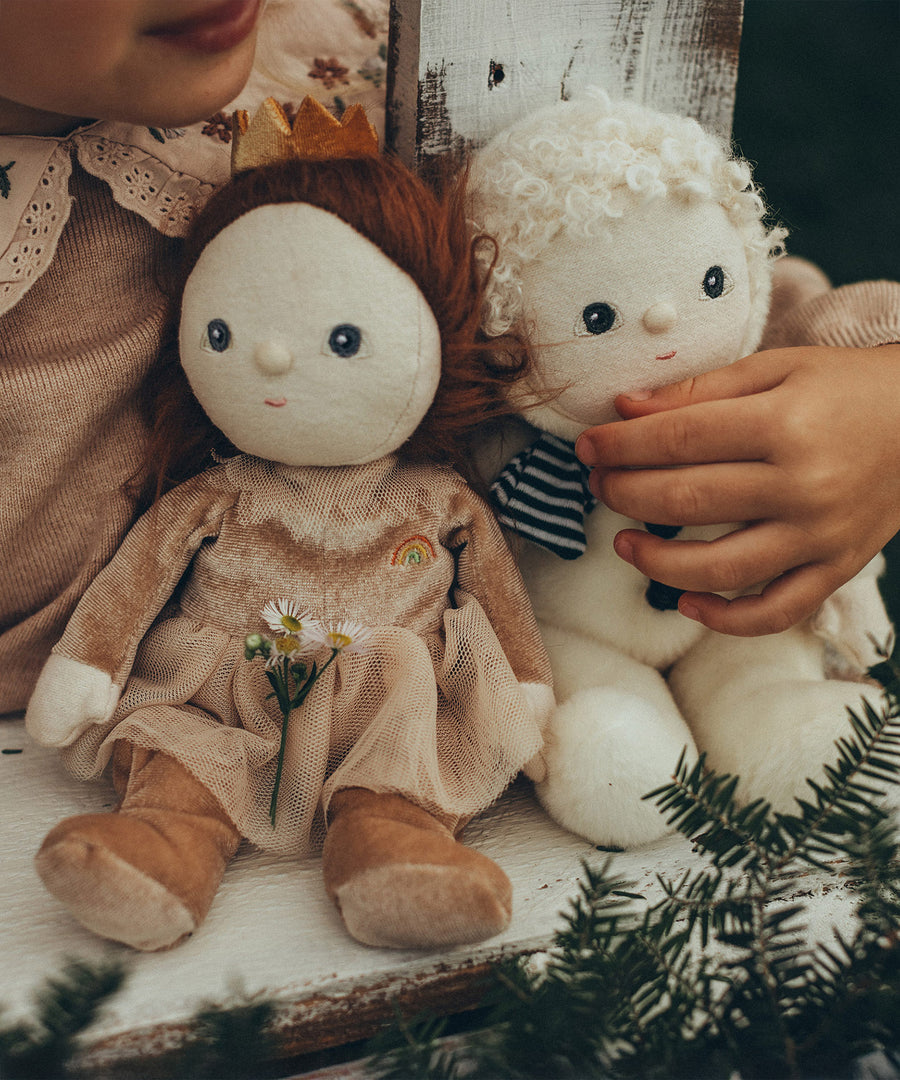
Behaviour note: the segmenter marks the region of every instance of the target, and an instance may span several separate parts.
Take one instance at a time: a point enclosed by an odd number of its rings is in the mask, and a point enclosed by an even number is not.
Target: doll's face
[[[417,286],[380,249],[334,215],[305,203],[260,206],[228,226],[206,247],[188,281],[183,298],[180,341],[182,363],[194,393],[213,423],[243,452],[291,465],[343,465],[372,461],[398,448],[415,430],[431,404],[440,377],[440,338],[434,316]]]
[[[669,196],[627,210],[622,218],[609,219],[597,236],[587,237],[565,233],[554,239],[522,275],[526,323],[536,344],[537,372],[527,388],[517,391],[517,406],[527,409],[530,391],[562,390],[552,401],[525,411],[526,418],[537,426],[570,441],[588,426],[617,419],[612,401],[620,393],[649,390],[738,360],[751,309],[748,273],[742,239],[719,205],[710,201],[690,203]]]

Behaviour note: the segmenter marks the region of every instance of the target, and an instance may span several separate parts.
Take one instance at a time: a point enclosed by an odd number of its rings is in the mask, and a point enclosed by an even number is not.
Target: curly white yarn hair
[[[470,176],[471,215],[475,231],[490,234],[497,242],[496,260],[485,298],[483,327],[491,337],[505,333],[523,317],[520,272],[562,231],[589,238],[600,233],[605,219],[622,217],[633,205],[672,194],[691,200],[712,199],[723,207],[744,241],[751,292],[751,317],[745,343],[748,352],[757,346],[766,317],[771,285],[771,260],[780,253],[785,231],[779,228],[768,230],[763,222],[767,207],[752,182],[749,164],[733,156],[726,142],[707,132],[693,119],[661,113],[633,102],[612,102],[604,91],[591,88],[575,99],[539,110],[503,131],[474,156]],[[485,249],[484,258],[488,262],[496,252]]]

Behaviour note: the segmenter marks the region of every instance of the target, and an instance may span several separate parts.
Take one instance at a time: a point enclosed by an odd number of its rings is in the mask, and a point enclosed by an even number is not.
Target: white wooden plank
[[[330,1009],[361,985],[375,994],[408,978],[420,982],[451,967],[466,968],[505,948],[526,944],[535,947],[549,939],[582,856],[598,855],[591,846],[554,826],[521,789],[470,828],[467,840],[501,862],[514,881],[516,915],[508,932],[480,949],[460,948],[441,953],[374,950],[349,939],[321,884],[318,858],[297,862],[242,848],[228,872],[206,924],[191,940],[168,952],[138,955],[123,947],[105,944],[80,927],[42,887],[32,867],[32,857],[46,831],[63,816],[109,808],[114,796],[106,784],[82,784],[65,775],[55,753],[30,744],[20,721],[0,724],[0,749],[22,749],[22,754],[0,754],[0,811],[14,826],[0,836],[0,954],[6,959],[0,975],[0,999],[14,1016],[29,1012],[32,991],[70,955],[93,959],[108,952],[134,960],[131,979],[94,1036],[114,1051],[156,1043],[155,1029],[177,1030],[202,1001],[226,999],[237,979],[249,994],[264,990],[287,1007],[311,998],[310,1008]],[[649,850],[643,858],[647,881],[651,879],[654,856]]]
[[[279,1003],[285,1053],[296,1054],[362,1037],[389,1014],[390,999],[451,1009],[473,1003],[473,983],[489,961],[512,951],[540,950],[549,944],[586,858],[596,864],[606,856],[554,825],[536,804],[524,784],[515,787],[499,804],[470,826],[465,840],[495,859],[509,874],[514,886],[514,917],[507,932],[477,948],[463,947],[441,952],[377,950],[350,940],[323,890],[318,858],[298,862],[243,848],[229,869],[206,924],[191,940],[167,952],[138,955],[125,947],[104,943],[78,926],[41,885],[32,867],[33,855],[46,831],[63,816],[110,807],[113,795],[106,784],[82,784],[66,776],[55,753],[29,743],[21,720],[0,724],[0,814],[8,826],[0,835],[0,994],[7,1019],[30,1014],[32,994],[48,975],[57,974],[65,957],[90,959],[112,954],[129,960],[132,972],[125,988],[90,1034],[90,1062],[107,1065],[134,1055],[161,1053],[182,1035],[185,1023],[202,1003],[229,999],[238,985],[247,993],[264,993]],[[649,898],[658,897],[657,871],[676,876],[695,861],[689,845],[677,837],[616,857],[615,868]],[[847,905],[839,891],[810,875],[813,933],[827,936],[834,921],[846,925]]]
[[[388,86],[388,142],[410,163],[480,145],[522,115],[572,94],[587,85],[601,85],[613,96],[631,97],[662,109],[692,115],[720,133],[729,134],[736,82],[743,0],[524,0],[393,0],[390,55],[393,70]]]

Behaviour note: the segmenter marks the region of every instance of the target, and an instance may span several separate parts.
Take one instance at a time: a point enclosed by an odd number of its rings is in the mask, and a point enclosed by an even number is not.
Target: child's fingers
[[[790,372],[798,360],[794,349],[781,349],[752,354],[726,366],[650,391],[638,389],[633,393],[620,395],[614,400],[616,409],[622,417],[627,419],[709,401],[748,396],[776,387]]]
[[[580,435],[576,443],[576,452],[585,465],[611,468],[635,468],[652,466],[695,464],[710,462],[761,460],[769,455],[776,405],[764,396],[750,399],[714,401],[621,422],[615,422],[588,429]]]
[[[694,593],[730,593],[744,591],[776,578],[786,571],[804,564],[810,556],[805,550],[802,535],[775,522],[764,523],[737,530],[712,541],[664,539],[640,530],[624,530],[616,535],[614,546],[618,555],[648,577],[675,588]]]
[[[679,600],[679,610],[686,616],[702,623],[713,631],[738,636],[754,636],[782,632],[814,613],[834,590],[844,583],[844,578],[826,564],[809,564],[788,572],[771,582],[760,594],[743,596],[730,600],[717,595],[686,592]]]
[[[768,464],[756,462],[741,462],[682,467],[677,469],[648,469],[604,471],[595,469],[589,480],[591,490],[609,508],[627,517],[662,525],[708,525],[788,517],[794,508],[792,487]]]

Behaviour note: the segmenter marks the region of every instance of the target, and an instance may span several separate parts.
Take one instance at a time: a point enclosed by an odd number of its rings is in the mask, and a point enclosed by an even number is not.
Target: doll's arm
[[[450,539],[450,544],[457,553],[457,587],[474,596],[483,608],[536,716],[542,724],[553,704],[552,677],[549,662],[523,581],[507,543],[489,507],[467,488],[457,496],[460,525]]]
[[[42,672],[26,711],[26,727],[35,740],[47,746],[70,746],[90,725],[107,722],[114,712],[142,637],[166,604],[203,540],[216,535],[226,508],[234,499],[228,492],[216,489],[204,475],[170,492],[130,530],[118,552],[85,593]]]

